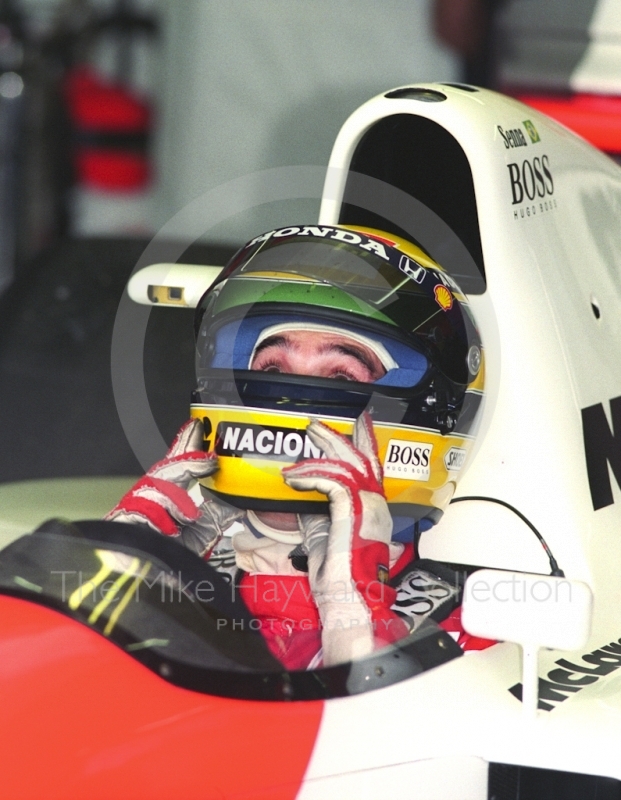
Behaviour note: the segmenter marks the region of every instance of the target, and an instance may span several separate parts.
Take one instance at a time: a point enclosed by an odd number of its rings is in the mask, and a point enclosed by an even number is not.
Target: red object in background
[[[151,170],[146,147],[152,120],[152,113],[148,103],[132,94],[125,86],[107,82],[87,67],[81,66],[70,72],[65,80],[64,93],[75,138],[73,149],[73,159],[77,182],[83,186],[110,191],[136,191],[145,188],[151,177]]]
[[[69,105],[72,120],[78,129],[92,131],[134,133],[146,132],[149,128],[151,120],[150,110],[147,104],[131,95],[124,87],[106,82],[91,70],[85,67],[78,67],[68,75],[65,85],[65,95]]]
[[[151,174],[150,165],[145,155],[138,153],[83,147],[79,147],[74,154],[74,164],[80,184],[93,188],[115,191],[132,191],[144,188],[150,182]]]
[[[516,99],[553,118],[584,138],[599,149],[611,154],[621,154],[621,97],[579,94],[568,96],[517,94]]]

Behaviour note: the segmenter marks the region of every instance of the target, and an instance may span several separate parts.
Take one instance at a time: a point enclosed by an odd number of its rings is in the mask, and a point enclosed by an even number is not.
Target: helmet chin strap
[[[294,545],[302,543],[303,539],[302,535],[297,523],[297,516],[294,514],[281,514],[284,523],[293,521],[296,527],[292,530],[287,530],[284,528],[278,528],[266,522],[262,514],[260,517],[255,511],[247,510],[248,523],[260,534],[275,541]],[[274,517],[279,512],[275,512]],[[270,519],[273,517],[270,513]]]

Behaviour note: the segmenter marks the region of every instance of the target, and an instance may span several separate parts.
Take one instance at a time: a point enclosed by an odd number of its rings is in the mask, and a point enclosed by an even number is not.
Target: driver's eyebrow
[[[253,356],[253,360],[264,350],[270,347],[279,346],[289,347],[290,343],[285,335],[275,335],[268,337],[256,347]]]
[[[330,343],[322,348],[322,352],[336,352],[353,357],[369,370],[370,374],[376,372],[376,366],[371,358],[362,348],[358,348],[355,344]]]

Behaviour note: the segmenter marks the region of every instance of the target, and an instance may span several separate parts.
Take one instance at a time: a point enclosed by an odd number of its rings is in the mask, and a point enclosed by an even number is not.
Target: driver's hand
[[[283,470],[284,481],[290,486],[301,491],[315,490],[328,495],[331,516],[301,515],[300,520],[308,556],[310,585],[322,619],[323,633],[324,664],[328,665],[365,656],[379,646],[395,641],[408,633],[407,625],[389,609],[395,600],[395,590],[388,585],[389,547],[392,531],[392,522],[382,484],[382,470],[377,454],[377,446],[370,417],[364,413],[355,423],[352,441],[318,421],[311,422],[307,430],[310,440],[325,453],[326,458],[306,460]]]
[[[182,426],[164,459],[152,466],[105,518],[109,520],[144,524],[163,534],[181,537],[182,543],[202,556],[211,550],[225,529],[243,512],[209,501],[204,501],[197,506],[188,491],[194,482],[215,472],[218,467],[216,454],[209,454],[203,451],[203,429],[201,421],[193,418]]]

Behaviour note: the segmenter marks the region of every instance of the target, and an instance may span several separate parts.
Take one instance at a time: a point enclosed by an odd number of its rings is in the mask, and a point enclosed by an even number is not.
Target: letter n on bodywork
[[[582,420],[586,462],[590,491],[594,510],[611,505],[614,501],[608,468],[609,464],[617,483],[621,488],[621,396],[610,400],[610,407],[612,424],[611,432],[602,403],[582,409]]]

